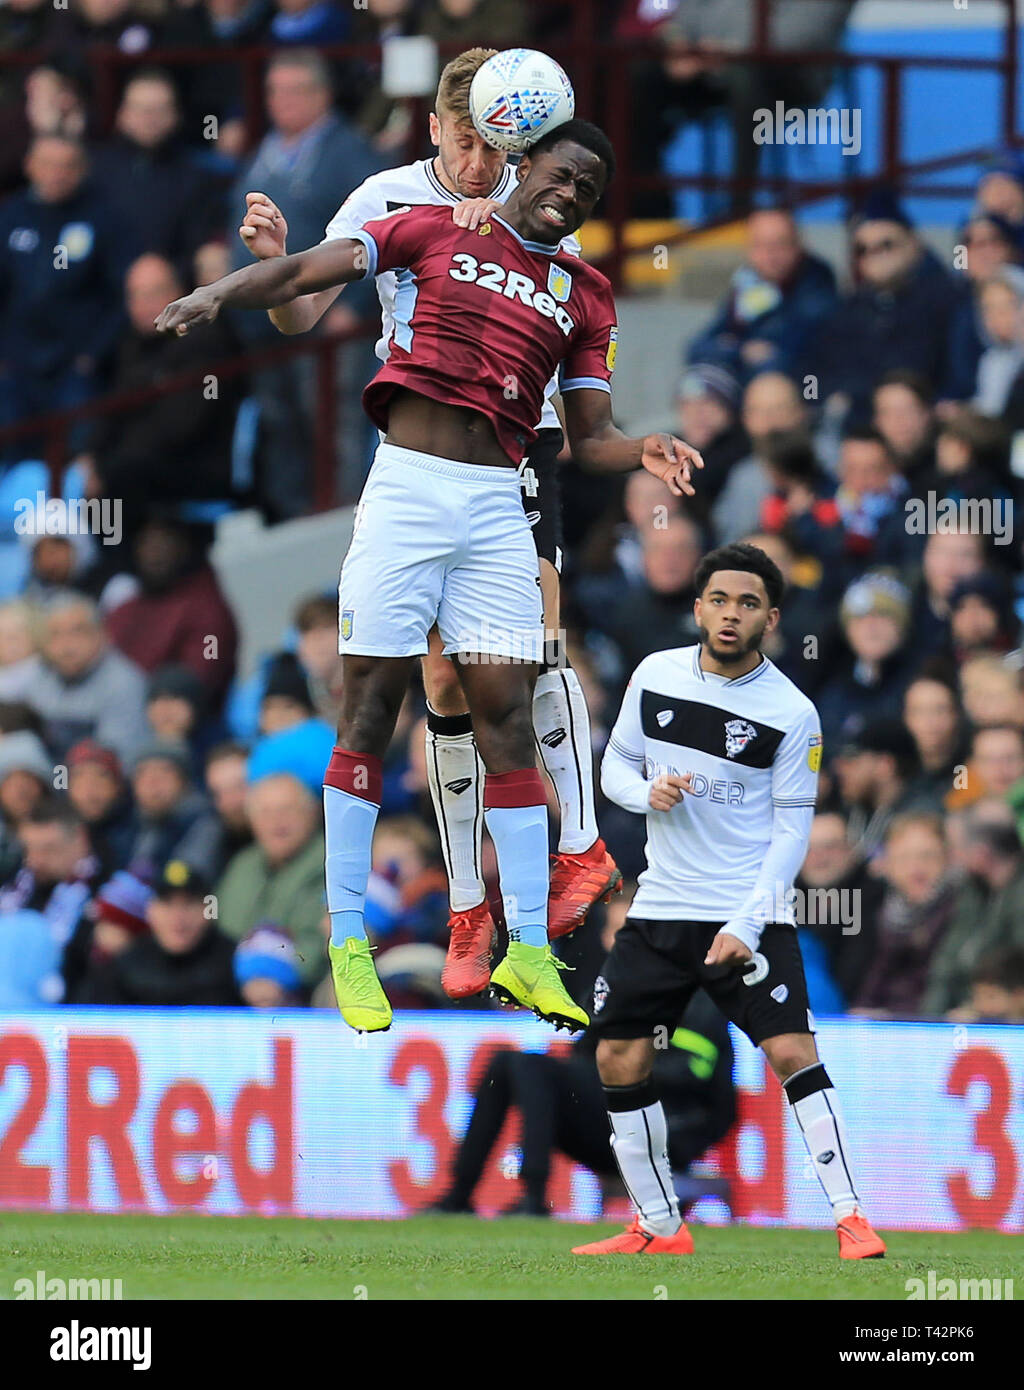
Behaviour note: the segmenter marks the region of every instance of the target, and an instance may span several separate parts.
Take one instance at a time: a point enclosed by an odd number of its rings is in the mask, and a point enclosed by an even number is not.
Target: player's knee
[[[346,665],[341,716],[338,725],[338,740],[342,746],[369,753],[383,755],[391,736],[403,700],[408,679],[408,672],[391,671],[386,664],[369,659],[366,664],[351,659]]]
[[[813,1036],[809,1033],[785,1035],[764,1040],[762,1047],[769,1062],[780,1081],[784,1081],[797,1072],[817,1063],[818,1058]]]
[[[636,1085],[643,1081],[649,1073],[651,1064],[649,1052],[644,1039],[602,1039],[597,1043],[596,1058],[599,1073],[603,1086],[623,1086]]]
[[[474,730],[481,756],[488,771],[501,773],[535,765],[534,734],[529,683],[525,679],[513,691],[495,692],[491,698],[473,705]]]
[[[436,714],[446,717],[455,717],[467,713],[467,704],[460,684],[452,663],[444,658],[430,664],[430,669],[424,662],[424,683],[426,696],[430,707]]]

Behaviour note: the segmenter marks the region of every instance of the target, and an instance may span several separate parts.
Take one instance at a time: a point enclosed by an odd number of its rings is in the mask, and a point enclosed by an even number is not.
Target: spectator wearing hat
[[[93,738],[116,751],[121,758],[131,759],[148,737],[144,711],[145,677],[134,663],[107,643],[96,604],[83,594],[67,591],[48,605],[43,621],[42,664],[28,699],[44,720],[46,742],[61,760],[71,745],[83,738]]]
[[[107,627],[113,644],[148,674],[168,665],[185,665],[197,675],[207,694],[209,711],[217,713],[235,672],[237,632],[234,616],[205,553],[204,541],[199,532],[168,515],[153,515],[136,534],[133,549],[140,592],[107,613]]]
[[[141,750],[132,765],[131,782],[138,823],[138,830],[129,855],[129,859],[157,866],[171,859],[186,861],[192,869],[211,878],[219,871],[219,841],[217,821],[206,800],[191,781],[192,758],[184,745],[172,742],[154,742]]]
[[[286,929],[275,922],[260,922],[236,947],[234,959],[235,978],[244,1002],[253,1008],[277,1008],[294,1007],[304,1002],[302,981],[294,942]]]
[[[859,732],[869,720],[900,717],[904,692],[912,673],[904,646],[910,615],[910,591],[891,571],[872,571],[849,586],[840,604],[840,622],[844,645],[836,656],[834,673],[821,685],[816,698],[827,748],[830,740],[833,746]]]
[[[827,262],[803,248],[793,214],[782,207],[753,211],[747,219],[745,262],[734,272],[727,295],[709,326],[690,344],[688,359],[692,362],[714,362],[729,369],[740,380],[747,383],[756,372],[770,370],[786,373],[796,369],[808,338],[817,325],[837,304],[835,276]]]
[[[234,974],[234,944],[210,916],[211,884],[189,864],[176,858],[164,866],[145,911],[149,929],[95,972],[90,982],[90,1002],[98,1004],[176,1007],[240,1005],[241,1000]]]
[[[21,867],[0,887],[0,919],[13,912],[28,910],[41,913],[57,946],[65,993],[73,995],[86,968],[92,924],[86,909],[102,876],[102,867],[91,849],[84,824],[68,801],[51,795],[33,808],[19,825],[18,834],[22,849]]]
[[[0,736],[0,883],[16,870],[21,858],[21,848],[17,829],[22,822],[54,787],[54,768],[52,759],[39,738],[29,730]]]
[[[842,805],[847,817],[850,840],[862,860],[873,860],[882,846],[887,828],[896,816],[909,811],[935,812],[939,808],[934,801],[929,802],[914,782],[919,772],[916,747],[910,733],[899,719],[881,718],[868,723],[859,733],[841,744],[834,765]]]
[[[958,892],[951,924],[930,965],[922,1006],[922,1011],[943,1016],[964,1006],[970,998],[972,974],[983,957],[994,950],[1024,948],[1024,852],[1007,806],[981,800],[967,811],[962,828],[959,856],[966,874]]]
[[[886,829],[883,850],[874,866],[886,885],[875,923],[875,947],[870,968],[853,1003],[853,1012],[874,1017],[910,1018],[920,1011],[931,961],[949,929],[955,905],[956,885],[950,869],[944,822],[940,815],[910,812],[895,816]]]
[[[295,942],[304,988],[313,989],[327,971],[326,943],[319,926],[324,912],[324,842],[319,801],[302,781],[290,772],[264,776],[248,793],[248,812],[255,843],[233,856],[217,885],[220,926],[236,941],[243,939],[264,919],[287,924]]]
[[[276,772],[292,772],[318,796],[323,786],[323,772],[330,759],[336,739],[335,730],[316,716],[307,678],[297,658],[286,651],[274,659],[270,666],[260,706],[260,728],[262,737],[257,741],[250,756],[248,776],[251,783]]]
[[[687,367],[677,387],[675,403],[675,428],[702,453],[705,466],[701,473],[701,494],[694,504],[706,510],[712,505],[723,487],[731,468],[748,453],[749,443],[739,421],[740,385],[735,375],[726,368],[710,363],[697,363]]]
[[[128,786],[119,760],[115,752],[93,740],[82,740],[67,751],[68,796],[86,825],[93,848],[103,863],[117,868],[126,865],[138,830]]]
[[[851,226],[851,249],[857,285],[823,321],[805,358],[805,370],[817,376],[821,401],[840,396],[849,403],[849,421],[857,424],[869,418],[872,390],[885,372],[898,368],[917,370],[937,391],[943,388],[947,374],[947,340],[954,309],[963,292],[922,240],[891,190],[880,189],[870,196]]]
[[[1014,611],[1012,596],[1008,586],[999,574],[988,571],[959,581],[950,593],[950,634],[954,660],[958,666],[970,657],[980,653],[1005,654],[1017,645],[1020,626]]]
[[[146,698],[146,715],[154,737],[159,741],[181,742],[190,748],[193,759],[193,774],[198,781],[203,769],[206,749],[215,741],[220,729],[219,723],[206,718],[207,694],[202,682],[192,669],[180,663],[159,668],[148,678]]]
[[[102,1002],[93,998],[97,979],[102,982],[106,979],[111,961],[149,930],[147,910],[154,891],[143,879],[128,871],[119,870],[98,891],[88,911],[93,923],[87,969],[74,995],[68,1002],[75,1003]]]

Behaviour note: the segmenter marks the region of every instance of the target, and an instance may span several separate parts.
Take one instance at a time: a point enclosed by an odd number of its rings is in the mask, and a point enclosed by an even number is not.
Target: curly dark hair
[[[694,584],[698,596],[702,596],[713,574],[718,571],[729,570],[753,573],[761,578],[767,592],[770,607],[779,607],[785,586],[782,574],[775,562],[762,550],[755,546],[740,542],[722,546],[706,554],[698,566],[694,578]]]

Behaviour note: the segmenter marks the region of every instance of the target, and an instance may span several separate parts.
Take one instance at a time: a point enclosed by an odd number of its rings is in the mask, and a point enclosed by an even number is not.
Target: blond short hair
[[[498,51],[493,49],[477,47],[463,52],[450,61],[441,72],[435,100],[435,113],[440,117],[447,116],[457,122],[469,122],[469,92],[473,78],[482,65]]]

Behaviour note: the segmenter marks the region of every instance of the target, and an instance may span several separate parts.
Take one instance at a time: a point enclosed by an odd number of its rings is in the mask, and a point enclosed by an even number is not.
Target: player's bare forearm
[[[341,292],[343,286],[339,286],[302,297],[269,310],[269,317],[279,331],[286,335],[295,335],[307,332],[315,326],[331,306]]]
[[[563,397],[567,430],[573,457],[585,471],[605,473],[630,472],[641,466],[663,480],[670,491],[678,496],[695,494],[692,478],[694,470],[704,468],[703,460],[698,451],[671,435],[657,434],[639,438],[628,437],[612,422],[610,395],[597,389],[580,389],[566,393]]]
[[[366,249],[361,242],[346,239],[331,242],[298,254],[270,259],[243,268],[168,305],[156,320],[157,331],[183,333],[200,324],[212,322],[223,308],[272,309],[301,297],[324,291],[362,277],[368,265]]]

